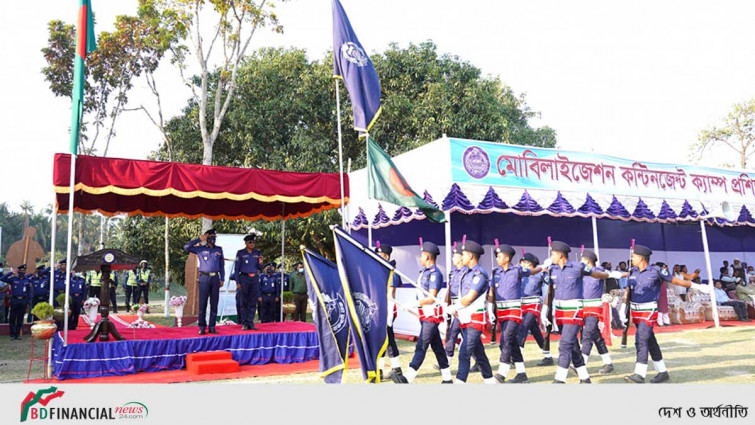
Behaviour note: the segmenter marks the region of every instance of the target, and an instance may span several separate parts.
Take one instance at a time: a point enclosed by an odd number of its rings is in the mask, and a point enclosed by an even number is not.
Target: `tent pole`
[[[591,217],[593,236],[593,240],[594,248],[596,256],[600,259],[598,236],[597,221],[595,217]]]
[[[74,201],[74,191],[76,168],[76,162],[77,154],[72,152],[71,157],[70,179],[69,188],[68,217],[67,232],[66,273],[65,298],[68,299],[70,290],[70,282],[72,261],[71,257],[72,245],[73,221]],[[69,313],[68,303],[65,303],[64,310],[64,346],[67,346],[68,334],[68,311]]]
[[[346,229],[349,234],[351,234],[351,228],[350,209],[350,205],[346,205],[346,218],[345,222],[346,224],[345,231]],[[347,174],[351,174],[351,158],[348,158],[347,165]]]
[[[337,77],[335,79],[337,114],[337,123],[338,145],[339,167],[340,189],[340,194],[341,202],[340,206],[342,221],[342,227],[346,230],[346,221],[344,188],[343,165],[342,133],[341,126],[341,117],[339,83]]]
[[[445,253],[446,259],[445,263],[446,271],[446,275],[447,277],[452,269],[452,253],[451,230],[451,212],[446,210],[445,214],[446,222],[444,226],[445,228]],[[450,282],[448,282],[448,286],[447,290],[450,290]]]
[[[51,216],[51,231],[50,266],[51,270],[50,277],[49,300],[49,304],[53,306],[53,290],[55,282],[55,247],[57,228],[57,194],[53,191],[54,198],[53,200]],[[48,372],[47,376],[51,378],[53,369],[52,362],[52,344],[49,344],[47,356],[48,354]]]
[[[280,306],[280,322],[283,322],[284,317],[283,306],[283,297],[282,297],[284,281],[284,274],[285,262],[284,264],[285,256],[285,222],[286,224],[285,215],[285,203],[282,209],[283,213],[282,214],[283,216],[281,232],[281,268],[280,272],[281,288],[280,287],[281,293],[279,300]]]
[[[706,265],[706,269],[708,276],[709,293],[711,300],[712,311],[715,327],[719,328],[719,318],[717,306],[715,299],[715,295],[711,262],[708,241],[707,233],[705,225],[705,219],[701,218],[700,222],[703,246]]]
[[[165,291],[164,304],[164,317],[170,317],[170,307],[169,303],[170,295],[170,285],[169,256],[169,219],[166,215],[165,219],[164,240],[164,248],[165,270],[164,277],[165,275],[165,283],[164,287]]]

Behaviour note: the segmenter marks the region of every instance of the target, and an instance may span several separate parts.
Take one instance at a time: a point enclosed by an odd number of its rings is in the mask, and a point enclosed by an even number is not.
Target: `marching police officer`
[[[256,236],[253,233],[244,237],[245,247],[237,252],[234,264],[234,275],[233,277],[237,284],[237,293],[240,293],[241,309],[239,312],[239,320],[242,325],[242,330],[257,330],[254,324],[254,318],[257,308],[257,301],[260,296],[260,272],[262,268],[262,263],[264,259],[259,250],[255,249]]]
[[[648,265],[653,251],[646,246],[636,245],[631,259],[632,267],[629,273],[628,285],[632,288],[632,296],[630,305],[632,320],[638,329],[635,336],[636,354],[636,361],[634,373],[624,377],[625,381],[632,383],[644,383],[648,364],[648,353],[652,359],[654,368],[658,373],[651,381],[651,383],[660,383],[668,381],[670,378],[664,362],[661,350],[653,332],[653,328],[657,322],[658,309],[657,305],[662,282],[670,283],[675,285],[698,290],[705,293],[710,293],[708,285],[698,284],[674,277],[666,270],[662,269],[656,265]]]
[[[139,265],[140,267],[137,274],[138,282],[138,287],[137,294],[136,298],[137,302],[143,297],[144,299],[144,303],[148,305],[149,303],[149,292],[152,279],[151,271],[148,267],[148,263],[146,260],[142,260]]]
[[[393,328],[393,322],[397,317],[398,311],[396,305],[393,301],[396,295],[396,288],[400,287],[402,283],[401,277],[394,273],[388,293],[388,307],[387,330],[388,346],[387,344],[386,353],[391,366],[391,378],[394,383],[409,383],[403,373],[399,356],[399,351],[395,339]],[[375,252],[395,267],[396,263],[395,260],[389,260],[392,253],[392,246],[385,244],[381,244],[378,240]]]
[[[454,267],[449,274],[449,279],[448,290],[446,294],[446,304],[449,305],[457,304],[459,299],[459,293],[462,279],[465,273],[469,270],[467,266],[463,265],[462,260],[462,255],[461,251],[458,247],[455,241],[452,250],[452,263]],[[447,328],[445,346],[445,351],[448,358],[452,358],[454,354],[456,342],[461,330],[457,317],[451,316],[450,323]]]
[[[35,272],[29,278],[31,285],[32,293],[32,297],[31,310],[40,302],[46,302],[49,300],[50,290],[49,280],[47,275],[44,272],[45,267],[41,265],[36,268]],[[30,313],[27,317],[27,323],[31,323],[34,319],[34,316]],[[54,296],[54,306],[58,306]],[[45,318],[37,318],[37,320],[42,320]]]
[[[15,271],[14,269],[0,277],[1,280],[9,284],[11,289],[10,310],[9,325],[10,323],[10,338],[16,340],[20,340],[20,334],[23,323],[23,318],[26,311],[31,305],[33,293],[30,279],[25,275],[26,269],[26,265],[22,264]]]
[[[573,363],[581,383],[592,383],[579,347],[578,334],[579,330],[583,323],[582,307],[583,277],[590,276],[600,279],[608,278],[608,273],[597,271],[582,263],[570,261],[567,255],[572,251],[568,244],[558,241],[554,241],[551,246],[552,250],[551,258],[545,262],[544,266],[550,268],[550,276],[556,286],[554,301],[554,320],[561,330],[561,338],[559,344],[559,355],[558,364],[553,383],[565,383],[568,373],[569,364]],[[547,315],[547,306],[544,306],[541,318],[542,323],[547,326],[549,322]]]
[[[602,359],[604,365],[599,371],[600,374],[605,374],[613,372],[614,368],[607,348],[598,324],[603,322],[603,306],[602,295],[604,291],[605,281],[602,279],[597,279],[591,276],[585,276],[583,280],[583,299],[584,325],[582,333],[582,354],[586,365],[593,345],[595,345]],[[597,255],[591,250],[587,249],[583,251],[581,260],[585,264],[595,270],[605,272],[605,269],[600,266],[596,266],[597,262]],[[603,323],[603,326],[610,326],[610,323]]]
[[[124,289],[126,296],[126,305],[127,311],[131,311],[131,303],[137,305],[139,301],[139,293],[138,278],[137,274],[139,269],[135,266],[134,269],[126,271],[126,280]]]
[[[209,333],[214,334],[218,333],[215,328],[219,296],[219,288],[223,286],[225,269],[224,266],[224,257],[222,248],[215,245],[216,239],[216,232],[213,227],[199,237],[189,242],[184,246],[184,250],[197,255],[199,262],[199,315],[198,319],[199,335],[204,335],[208,325],[206,316],[208,298],[210,302]]]
[[[260,295],[257,300],[260,304],[260,321],[263,323],[273,322],[275,313],[275,303],[280,302],[280,288],[273,272],[273,264],[268,262],[265,266],[265,274],[260,277]]]
[[[522,323],[519,327],[518,344],[523,349],[528,334],[532,334],[541,351],[544,347],[544,338],[539,326],[540,322],[540,315],[542,304],[542,288],[547,279],[547,273],[542,272],[537,274],[529,276],[522,277]],[[540,262],[539,258],[532,253],[526,252],[520,260],[520,266],[527,269],[532,269],[537,268]],[[549,352],[544,352],[545,358],[537,365],[553,365],[553,360]]]
[[[538,273],[540,269],[527,269],[511,263],[515,253],[514,247],[504,244],[495,248],[498,267],[493,271],[494,278],[491,282],[488,297],[488,301],[496,304],[496,319],[500,324],[501,335],[500,340],[500,347],[501,353],[498,372],[495,377],[498,382],[503,383],[510,369],[510,361],[513,361],[517,372],[515,378],[509,382],[516,383],[527,383],[528,379],[520,346],[518,341],[519,333],[519,326],[522,320],[521,302],[522,294],[521,282],[523,277]]]
[[[86,281],[80,273],[76,273],[71,276],[69,292],[71,296],[71,320],[69,320],[68,327],[69,330],[75,330],[77,326],[83,303],[86,298]]]
[[[494,384],[498,382],[493,376],[492,370],[483,345],[480,338],[488,322],[487,311],[485,303],[487,293],[489,286],[487,273],[479,264],[479,259],[484,253],[482,246],[472,240],[466,240],[462,245],[462,264],[468,268],[461,281],[459,296],[459,302],[450,306],[448,310],[450,314],[456,314],[462,330],[462,343],[459,349],[459,363],[456,378],[456,383],[465,383],[468,377],[470,366],[470,359],[474,357],[484,380],[485,384]]]

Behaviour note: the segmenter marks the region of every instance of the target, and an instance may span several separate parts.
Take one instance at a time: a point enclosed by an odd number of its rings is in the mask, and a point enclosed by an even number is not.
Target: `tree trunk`
[[[203,137],[204,152],[203,153],[203,165],[212,165],[213,147],[214,141],[210,139],[209,133],[206,137],[207,138]],[[203,217],[202,220],[201,232],[203,233],[212,228],[213,220]]]

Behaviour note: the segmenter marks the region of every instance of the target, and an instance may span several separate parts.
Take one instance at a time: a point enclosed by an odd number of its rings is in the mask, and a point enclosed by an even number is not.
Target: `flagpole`
[[[282,297],[284,281],[284,272],[283,270],[285,266],[284,262],[285,258],[285,226],[286,222],[285,217],[285,202],[282,208],[282,216],[281,245],[281,266],[280,275],[281,283],[280,292],[281,292],[279,300],[280,306],[280,322],[283,322],[285,315],[283,311],[283,297]]]
[[[69,189],[68,216],[67,230],[66,273],[65,298],[68,299],[70,290],[70,282],[72,261],[71,260],[72,245],[73,223],[74,197],[74,190],[76,169],[75,167],[77,155],[76,153],[71,153],[71,163]],[[64,312],[64,346],[67,346],[68,336],[68,303],[65,303]]]
[[[336,97],[337,113],[337,122],[338,144],[339,166],[340,191],[341,201],[342,228],[346,228],[345,199],[344,184],[343,169],[342,137],[341,120],[340,97],[340,85],[337,78],[335,78]]]
[[[371,197],[369,189],[369,178],[370,174],[369,167],[369,133],[365,133],[366,159],[366,165],[365,170],[367,174],[367,181],[368,185],[367,192],[367,200],[366,207],[371,205]],[[373,246],[372,241],[372,220],[370,220],[370,216],[368,214],[367,219],[368,223],[368,248],[371,248]]]
[[[347,205],[346,208],[346,228],[345,228],[350,235],[351,232],[351,226],[350,209],[350,205]],[[347,174],[351,174],[351,158],[348,158],[347,163]],[[339,127],[340,125],[340,119],[339,121]]]
[[[57,194],[53,191],[54,198],[53,200],[51,218],[51,240],[50,263],[51,273],[50,277],[49,300],[49,304],[53,306],[53,292],[55,280],[55,271],[54,267],[55,263],[55,247],[57,228],[57,211],[56,207],[57,201]],[[52,376],[52,344],[49,344],[48,351],[48,372],[47,376]]]

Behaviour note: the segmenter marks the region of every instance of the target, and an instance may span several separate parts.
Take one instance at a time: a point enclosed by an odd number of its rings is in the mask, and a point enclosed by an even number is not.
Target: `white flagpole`
[[[51,216],[51,228],[50,269],[51,269],[50,273],[49,304],[53,306],[53,292],[55,280],[55,251],[57,215],[57,194],[53,191],[54,198],[53,200]],[[53,367],[52,364],[52,344],[49,344],[48,351],[48,376],[52,376]]]
[[[72,261],[71,260],[72,245],[73,223],[74,199],[74,190],[76,169],[75,167],[77,154],[71,153],[71,160],[69,192],[67,234],[66,273],[65,298],[68,299],[70,290],[70,282]],[[68,332],[68,303],[65,303],[64,310],[64,346],[67,346]]]
[[[285,315],[283,311],[283,297],[282,297],[284,281],[284,271],[285,263],[284,265],[285,255],[285,226],[286,222],[285,217],[285,203],[282,209],[283,220],[282,218],[281,243],[281,266],[280,275],[281,283],[280,292],[281,292],[279,300],[280,306],[280,322],[284,322],[283,321]]]
[[[369,166],[369,133],[366,133],[365,137],[366,157],[366,164],[365,169],[367,176],[367,181],[368,185],[367,192],[367,201],[365,207],[366,211],[368,206],[371,206],[371,198],[369,190],[369,177],[370,173]],[[368,212],[367,214],[368,228],[368,248],[372,248],[372,221]]]
[[[600,259],[601,258],[599,252],[598,236],[597,221],[594,215],[591,219],[592,224],[593,236],[594,248],[596,256]]]
[[[705,219],[701,217],[700,222],[706,267],[706,269],[708,276],[709,293],[711,300],[713,318],[715,327],[719,328],[719,318],[716,300],[715,299],[715,291],[713,281],[713,277],[710,256],[707,233],[705,225]]]
[[[350,205],[346,205],[346,229],[350,235],[351,232],[351,224]],[[347,163],[347,174],[351,174],[351,158],[348,158]]]
[[[164,313],[164,317],[170,317],[170,306],[169,302],[170,296],[170,288],[169,251],[169,219],[166,215],[165,219],[164,240],[165,273],[164,276],[165,276]]]
[[[339,166],[340,192],[341,198],[341,205],[340,207],[342,219],[342,227],[346,228],[345,198],[344,193],[343,158],[341,121],[340,98],[340,92],[338,78],[335,78],[337,113],[337,120],[338,144]]]

